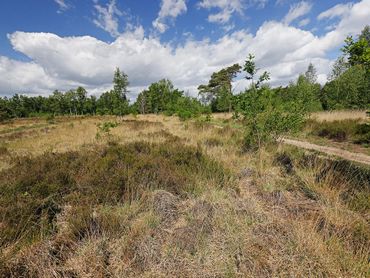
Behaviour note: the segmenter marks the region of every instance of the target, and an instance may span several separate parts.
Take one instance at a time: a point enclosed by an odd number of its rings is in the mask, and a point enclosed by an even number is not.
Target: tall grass
[[[242,152],[243,131],[235,127],[238,123],[230,119],[214,126],[211,121],[180,122],[177,118],[152,115],[117,118],[87,118],[65,123],[58,118],[55,130],[9,141],[0,158],[7,158],[9,165],[0,174],[0,277],[314,277],[367,277],[370,238],[367,217],[369,210],[369,177],[366,168],[343,161],[334,161],[287,146],[267,146],[255,153]],[[117,126],[110,129],[110,140],[96,140],[97,123],[118,122]],[[21,150],[27,150],[26,156]]]
[[[348,110],[339,111],[333,110],[335,111],[316,112],[311,115],[311,118],[316,120],[320,122],[326,121],[329,122],[335,121],[350,120],[366,120],[367,118],[366,111],[356,110],[352,110],[354,111]]]

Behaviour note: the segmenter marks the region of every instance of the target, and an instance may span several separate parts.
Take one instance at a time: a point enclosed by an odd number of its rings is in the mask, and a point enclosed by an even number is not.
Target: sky
[[[98,95],[112,88],[113,72],[117,66],[128,75],[130,83],[129,96],[132,101],[136,95],[152,83],[164,78],[170,79],[176,87],[196,97],[198,85],[207,83],[212,73],[235,63],[243,64],[249,52],[254,54],[259,68],[271,74],[270,86],[286,85],[305,72],[310,62],[316,66],[319,83],[325,83],[334,61],[340,54],[340,49],[346,36],[359,34],[365,25],[370,24],[370,0],[350,1],[241,0],[2,0],[0,4],[0,96],[9,96],[19,93],[30,95],[48,95],[57,89],[63,91],[82,86],[91,94]],[[234,81],[234,91],[241,91],[248,86],[242,74]]]

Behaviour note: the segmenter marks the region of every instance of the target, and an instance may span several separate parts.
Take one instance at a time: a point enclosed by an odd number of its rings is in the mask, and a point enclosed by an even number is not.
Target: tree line
[[[277,102],[290,103],[290,101],[298,99],[305,102],[308,110],[312,111],[342,109],[370,109],[370,99],[370,27],[366,26],[362,31],[358,38],[348,37],[342,50],[342,55],[338,58],[334,64],[327,83],[322,87],[317,81],[317,76],[315,66],[311,63],[308,67],[306,72],[301,74],[295,81],[284,87],[272,88],[263,83],[271,78],[269,72],[263,72],[258,78],[256,75],[259,70],[253,63],[254,56],[250,54],[247,58],[243,67],[238,64],[235,64],[212,74],[208,84],[200,85],[198,89],[201,100],[209,104],[213,112],[237,111],[240,104],[241,95],[262,87],[271,89],[273,95]],[[245,78],[251,81],[250,87],[240,94],[234,95],[232,88],[232,83],[234,79],[242,70],[245,72]]]
[[[74,90],[70,90],[64,93],[57,90],[53,92],[50,96],[45,97],[41,96],[32,97],[16,94],[10,98],[0,98],[0,120],[4,120],[12,118],[30,117],[35,116],[50,115],[94,115],[99,114],[124,115],[129,112],[129,104],[126,96],[127,92],[127,87],[129,84],[127,75],[122,72],[117,68],[114,74],[113,82],[114,86],[113,89],[104,93],[98,98],[94,96],[88,96],[87,92],[82,86]]]
[[[165,113],[167,115],[171,115],[175,114],[184,120],[204,113],[208,108],[195,98],[188,96],[182,91],[176,89],[170,80],[164,79],[150,85],[148,89],[140,93],[135,103],[130,104],[127,97],[129,83],[127,75],[118,68],[114,71],[113,84],[113,89],[104,93],[100,97],[92,96],[88,96],[88,92],[82,87],[65,92],[55,91],[49,96],[35,96],[35,97],[17,94],[9,98],[0,98],[0,121],[16,118],[56,115],[114,115],[121,116],[129,114]]]
[[[87,91],[82,87],[65,92],[55,91],[48,97],[38,96],[34,97],[16,94],[9,98],[0,98],[0,120],[15,118],[48,115],[116,115],[158,113],[163,113],[167,115],[177,115],[184,120],[204,113],[217,112],[234,112],[235,117],[245,114],[246,109],[252,109],[246,100],[254,96],[257,104],[267,109],[260,102],[266,102],[265,97],[284,110],[301,103],[300,109],[309,112],[321,110],[346,109],[370,109],[370,29],[367,25],[357,38],[347,37],[341,55],[336,61],[333,67],[327,83],[323,87],[318,83],[315,66],[310,63],[306,72],[301,74],[297,80],[284,87],[270,88],[266,81],[270,80],[270,75],[267,71],[257,76],[260,71],[255,64],[253,55],[249,54],[243,66],[236,64],[232,65],[212,74],[207,84],[200,85],[198,98],[189,97],[182,91],[174,87],[170,80],[164,79],[152,84],[145,90],[140,93],[134,103],[130,104],[127,97],[129,83],[127,75],[118,68],[114,73],[112,90],[106,92],[97,97],[88,95]],[[233,81],[242,71],[244,74],[244,78],[251,81],[250,87],[238,94],[234,94]]]

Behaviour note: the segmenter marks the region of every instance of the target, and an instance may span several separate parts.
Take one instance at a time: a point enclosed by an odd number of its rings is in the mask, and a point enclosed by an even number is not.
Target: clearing
[[[325,159],[314,152],[283,144],[262,149],[255,153],[242,152],[243,132],[230,121],[224,121],[220,115],[215,115],[215,121],[223,122],[221,127],[201,119],[183,122],[177,118],[158,115],[142,115],[122,117],[64,117],[49,121],[42,119],[17,120],[0,126],[0,270],[0,277],[80,277],[339,277],[364,277],[368,275],[370,251],[369,207],[370,185],[370,171],[367,167],[340,160]]]

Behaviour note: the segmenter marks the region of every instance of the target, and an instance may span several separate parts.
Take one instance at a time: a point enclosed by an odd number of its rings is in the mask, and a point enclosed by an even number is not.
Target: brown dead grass
[[[366,120],[367,118],[366,111],[364,110],[352,110],[354,111],[348,110],[344,110],[342,111],[332,111],[318,112],[311,114],[311,118],[315,119],[318,121],[322,122],[326,121],[328,122],[346,120],[350,119],[357,120],[355,119]]]
[[[220,182],[211,178],[198,186],[208,190],[196,190],[182,197],[164,189],[147,192],[142,198],[128,203],[93,206],[86,204],[86,210],[82,212],[67,205],[63,207],[57,219],[57,233],[27,247],[22,250],[15,250],[8,246],[0,259],[0,269],[8,275],[15,277],[137,277],[367,277],[369,268],[369,208],[367,208],[370,185],[363,183],[361,188],[355,187],[360,183],[354,179],[346,179],[350,174],[334,170],[314,155],[305,153],[288,146],[262,149],[259,153],[241,153],[242,133],[226,124],[222,127],[206,123],[180,122],[177,118],[158,115],[143,115],[120,118],[112,117],[87,118],[57,123],[55,129],[8,141],[6,145],[10,157],[27,154],[33,157],[50,150],[54,152],[83,151],[90,149],[89,145],[125,144],[137,141],[156,143],[176,142],[183,145],[202,149],[205,155],[216,160],[232,172],[233,181],[238,187],[218,187]],[[88,232],[77,240],[73,238],[74,230],[84,224],[75,215],[84,215],[89,219],[99,222],[99,229],[89,228]],[[108,121],[116,121],[118,126],[110,130],[109,135],[96,140],[97,124]],[[230,118],[230,114],[214,115],[215,122]],[[10,167],[14,162],[10,159],[3,168]]]

